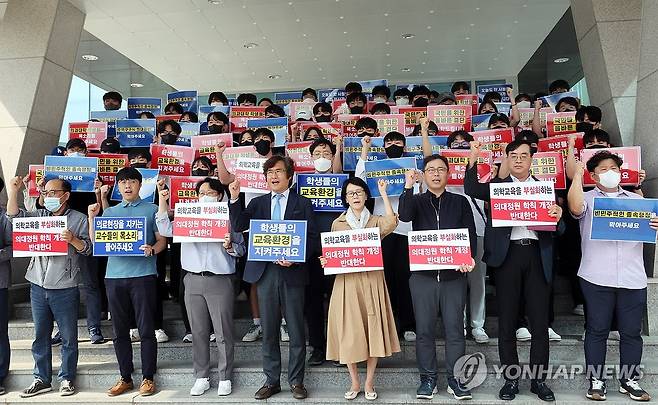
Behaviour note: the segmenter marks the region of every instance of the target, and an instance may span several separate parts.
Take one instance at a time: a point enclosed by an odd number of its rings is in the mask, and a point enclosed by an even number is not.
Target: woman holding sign
[[[368,271],[336,275],[329,307],[327,339],[327,359],[347,364],[351,379],[351,389],[344,394],[345,399],[352,400],[358,396],[361,388],[357,367],[358,362],[367,361],[367,373],[365,383],[365,399],[373,400],[377,398],[374,386],[374,376],[378,358],[391,356],[395,352],[400,352],[400,347],[390,301],[383,271]],[[382,238],[394,231],[398,222],[386,192],[387,184],[384,180],[379,180],[378,188],[385,206],[385,215],[381,216],[372,215],[365,204],[372,196],[366,183],[361,178],[352,178],[344,182],[342,192],[343,204],[350,208],[332,223],[332,231],[343,231],[353,229],[378,228]],[[321,257],[322,266],[326,265],[328,259]]]

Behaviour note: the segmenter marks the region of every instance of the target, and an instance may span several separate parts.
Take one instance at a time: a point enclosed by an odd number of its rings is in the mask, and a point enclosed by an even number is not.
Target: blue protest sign
[[[496,92],[500,94],[501,98],[501,102],[511,102],[507,94],[507,89],[513,87],[512,84],[504,83],[506,84],[497,84],[477,85],[477,93],[479,97],[479,101],[482,102],[485,94],[488,92]]]
[[[116,121],[120,119],[126,119],[128,112],[125,110],[112,110],[108,111],[90,111],[90,119],[97,120],[101,122],[108,122],[108,131],[107,129],[108,138],[116,137],[115,127],[116,129]]]
[[[198,119],[200,124],[200,129],[201,133],[205,133],[209,132],[207,122],[207,118],[210,113],[215,112],[223,112],[228,118],[230,106],[219,106],[203,105],[199,106],[199,110]]]
[[[422,148],[422,136],[411,136],[406,138],[404,157],[414,157],[416,160],[416,165],[419,169],[423,169],[423,162],[424,156]],[[446,148],[446,145],[448,136],[429,136],[428,138],[432,147],[432,154],[439,154],[441,149]]]
[[[181,133],[177,139],[176,145],[185,146],[191,146],[191,139],[192,137],[200,134],[200,123],[188,122],[179,122],[181,129]]]
[[[546,96],[540,98],[543,102],[543,106],[548,106],[554,111],[556,111],[556,107],[559,101],[563,98],[567,97],[571,97],[579,99],[579,94],[575,91],[570,91],[568,92],[558,93]]]
[[[473,131],[489,130],[488,125],[490,119],[493,114],[489,113],[490,114],[486,114],[472,115],[471,120]]]
[[[296,91],[294,92],[278,92],[274,94],[274,102],[277,104],[287,104],[291,102],[302,102],[302,91]]]
[[[364,94],[368,94],[372,93],[373,88],[380,85],[387,86],[388,86],[388,82],[386,79],[374,80],[361,81],[357,82],[362,86],[362,91]]]
[[[355,171],[358,160],[361,154],[362,147],[361,143],[362,137],[345,137],[343,140],[343,171]],[[368,160],[379,160],[386,159],[386,155],[383,146],[383,137],[375,137],[371,139],[371,145]]]
[[[346,99],[346,92],[342,89],[319,89],[318,92],[318,101],[321,102],[329,102],[329,103],[335,99]]]
[[[274,262],[278,260],[286,260],[292,262],[298,262],[302,263],[306,261],[306,242],[307,222],[287,220],[280,221],[260,220],[251,220],[249,231],[248,261],[259,261]]]
[[[122,148],[140,147],[147,148],[152,144],[156,133],[156,119],[124,119],[116,121],[116,136]]]
[[[140,247],[146,244],[146,217],[94,217],[93,256],[144,256],[144,251],[140,250]]]
[[[167,103],[171,103],[174,102],[180,104],[183,108],[184,111],[191,111],[198,114],[198,95],[196,90],[191,90],[187,91],[180,91],[169,93],[167,95]]]
[[[346,174],[305,174],[299,173],[297,176],[297,191],[299,195],[309,198],[316,212],[341,212],[345,210],[341,199],[342,185],[350,176]]]
[[[285,146],[288,130],[288,117],[280,117],[276,118],[267,118],[247,119],[247,128],[252,129],[262,128],[266,128],[271,129],[275,136],[275,142],[273,146]]]
[[[149,112],[156,116],[161,115],[162,101],[160,98],[144,97],[129,97],[127,100],[128,119],[138,119],[142,112]]]
[[[142,200],[152,203],[154,203],[159,173],[159,169],[151,169],[140,168],[136,169],[142,174],[142,182],[139,195]],[[122,197],[119,191],[118,184],[115,183],[112,189],[112,193],[110,199],[113,201],[122,201]]]
[[[71,185],[73,192],[94,192],[94,183],[98,174],[98,158],[84,157],[52,156],[45,156],[44,161],[44,176],[46,181],[53,179],[67,180]]]
[[[509,116],[511,109],[511,103],[509,102],[495,102],[496,107],[498,111],[498,113],[504,114]]]
[[[387,192],[388,196],[396,196],[401,195],[404,189],[405,181],[405,172],[409,169],[416,169],[416,159],[412,157],[405,157],[403,158],[390,159],[375,161],[371,161],[365,162],[365,174],[367,184],[373,197],[381,197],[378,188],[377,183],[379,179],[384,179],[388,184]]]
[[[592,218],[590,239],[595,240],[620,241],[656,243],[656,232],[649,227],[649,220],[658,214],[658,199],[619,198],[595,197],[592,209]]]

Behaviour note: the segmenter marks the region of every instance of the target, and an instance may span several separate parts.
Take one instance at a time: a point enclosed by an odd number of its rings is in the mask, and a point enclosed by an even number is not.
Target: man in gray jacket
[[[4,381],[8,374],[10,359],[10,347],[8,335],[8,289],[11,271],[11,265],[10,260],[12,257],[12,233],[11,224],[5,214],[5,210],[0,207],[0,395],[5,394]],[[4,188],[4,182],[0,177],[0,193]]]
[[[67,228],[60,237],[68,243],[68,254],[64,256],[40,256],[31,258],[25,277],[30,283],[31,306],[35,332],[35,339],[32,345],[32,353],[35,361],[34,380],[32,384],[20,393],[20,397],[29,397],[52,391],[52,356],[51,335],[53,327],[53,320],[57,322],[62,339],[61,355],[62,361],[58,377],[60,384],[60,395],[65,396],[75,394],[74,383],[78,358],[78,341],[77,326],[79,299],[78,285],[80,281],[83,257],[91,254],[92,246],[89,238],[87,217],[82,213],[70,209],[68,202],[71,195],[71,185],[67,180],[53,179],[48,181],[42,191],[45,208],[30,212],[19,210],[17,197],[23,183],[21,177],[15,177],[8,182],[8,200],[6,216],[10,219],[21,217],[67,216]]]

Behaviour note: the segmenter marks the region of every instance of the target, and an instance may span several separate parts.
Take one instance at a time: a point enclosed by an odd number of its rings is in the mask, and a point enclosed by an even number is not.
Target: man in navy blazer
[[[553,232],[532,230],[525,226],[503,227],[492,227],[491,210],[489,210],[485,232],[483,261],[494,269],[496,282],[496,297],[498,304],[499,320],[499,355],[506,382],[499,392],[500,399],[512,400],[518,392],[519,363],[515,333],[518,315],[518,304],[524,300],[532,336],[530,355],[530,366],[547,370],[549,357],[548,329],[549,325],[549,307],[552,277],[553,245]],[[521,140],[515,140],[506,147],[507,163],[510,175],[503,179],[495,178],[491,182],[531,182],[536,180],[530,173],[533,151],[529,142]],[[484,201],[490,201],[490,188],[488,183],[479,183],[477,176],[477,160],[481,146],[480,142],[471,142],[471,151],[468,168],[465,174],[464,185],[465,194]],[[545,375],[540,372],[532,376],[531,391],[544,401],[555,401],[554,395],[545,382]],[[550,217],[561,219],[562,209],[555,203],[548,211]],[[564,226],[560,221],[558,227]]]
[[[290,338],[288,372],[288,379],[294,399],[303,399],[307,397],[307,392],[303,384],[306,350],[304,322],[304,304],[305,288],[309,278],[306,263],[292,263],[282,258],[273,263],[265,262],[247,261],[244,274],[244,281],[256,284],[263,332],[262,348],[263,352],[263,369],[267,382],[255,393],[255,399],[266,399],[280,391],[281,357],[279,343],[279,329],[282,308],[287,324]],[[240,185],[237,179],[229,185],[230,196],[229,212],[232,230],[238,232],[248,231],[250,219],[273,220],[307,220],[306,260],[319,255],[319,236],[315,222],[311,201],[289,189],[294,172],[294,162],[288,157],[274,155],[263,164],[263,171],[271,192],[252,199],[244,211],[239,201]]]

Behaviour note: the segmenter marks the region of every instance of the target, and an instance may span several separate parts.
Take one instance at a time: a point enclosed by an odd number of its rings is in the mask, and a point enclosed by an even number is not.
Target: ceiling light
[[[388,13],[384,13],[384,17],[388,17],[390,15]]]
[[[415,34],[409,33],[403,33],[401,36],[402,39],[410,39],[415,38]]]
[[[385,28],[385,32],[389,32],[389,28]]]
[[[250,42],[243,45],[243,48],[247,49],[251,49],[255,48],[259,46],[257,43]]]
[[[90,61],[95,61],[99,59],[98,56],[90,54],[86,54],[81,56],[83,60]]]
[[[402,70],[400,71],[405,72],[410,72],[411,70],[410,68],[406,67],[400,69]]]
[[[386,44],[384,45],[390,45],[390,42],[388,41],[384,43]]]
[[[134,88],[141,88],[145,86],[142,83],[138,83],[134,82],[136,83],[131,83],[130,86]]]
[[[459,63],[462,63],[462,60],[460,59],[456,61]]]
[[[554,63],[565,63],[569,61],[570,59],[567,57],[562,57],[554,59]]]
[[[473,27],[476,25],[473,23],[468,24],[471,26],[469,27]]]
[[[322,80],[326,80],[326,77],[322,77]]]
[[[431,26],[427,26],[426,29],[428,29],[428,30],[432,28]]]
[[[385,67],[391,67],[391,64],[389,63],[385,65],[387,66]]]
[[[358,79],[358,75],[354,75],[355,80],[357,77]]]
[[[296,22],[300,23],[298,22],[301,22],[301,19],[297,18],[296,21]]]
[[[208,3],[212,5],[221,5],[222,3],[222,1],[220,0],[208,0]]]
[[[423,65],[426,65],[426,62],[424,61],[420,63]]]
[[[478,11],[480,10],[480,7],[476,7],[475,10]]]
[[[457,73],[459,72],[459,69],[454,69],[454,72]]]
[[[348,34],[348,32],[346,31],[344,31],[343,34]]]
[[[469,40],[472,38],[468,37],[465,37],[465,40]]]
[[[339,19],[342,20],[344,19],[344,16],[339,16]]]
[[[434,14],[435,10],[429,10],[429,14]]]
[[[282,77],[278,74],[271,74],[267,76],[270,79],[278,79]]]
[[[387,76],[391,76],[391,73],[387,73]]]
[[[351,44],[346,44],[346,47],[351,47]]]
[[[488,67],[488,71],[489,69],[490,71],[494,69],[492,67]]]
[[[288,2],[289,7],[290,6],[294,5],[293,4],[292,0],[291,2]]]
[[[420,74],[422,75],[426,72],[421,71]]]

